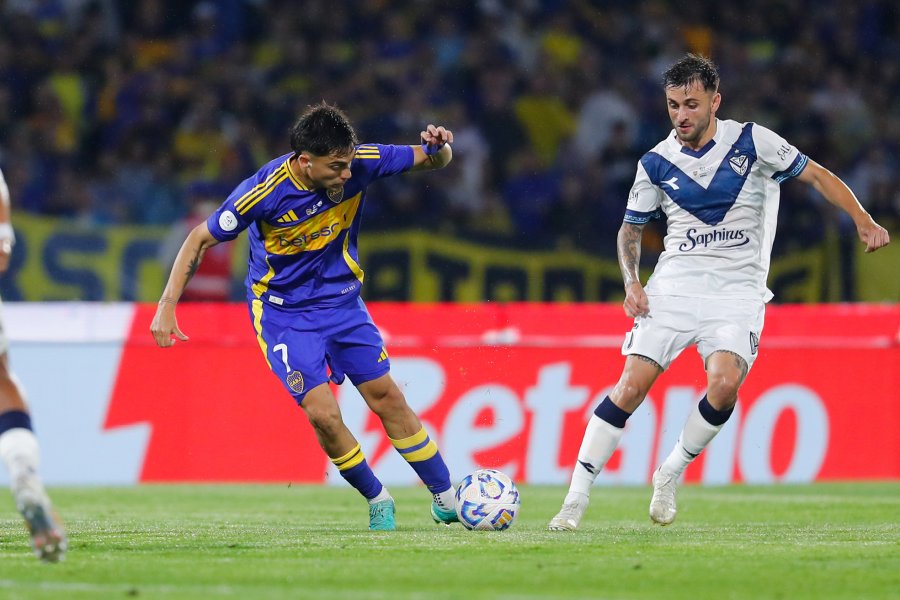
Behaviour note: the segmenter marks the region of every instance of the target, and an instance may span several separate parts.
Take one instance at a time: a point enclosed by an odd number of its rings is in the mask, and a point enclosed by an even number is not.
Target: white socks
[[[382,488],[378,495],[368,500],[369,505],[374,503],[383,501],[392,498],[386,487],[382,485]]]
[[[454,510],[456,505],[455,494],[455,489],[451,486],[449,489],[439,493],[433,493],[433,500],[441,509],[449,511]]]
[[[38,477],[39,457],[39,446],[36,438],[31,430],[23,428],[12,428],[0,435],[0,458],[7,468],[11,482],[12,491],[18,505],[22,494],[38,495],[30,500],[37,501],[43,500],[45,493]]]
[[[566,501],[569,502],[571,494],[580,494],[584,496],[589,496],[591,487],[598,474],[614,452],[622,436],[624,429],[613,425],[593,414],[587,425],[574,470]]]
[[[672,451],[662,464],[659,469],[676,477],[681,475],[687,466],[712,440],[724,425],[711,425],[701,414],[699,408],[695,407],[692,411]]]

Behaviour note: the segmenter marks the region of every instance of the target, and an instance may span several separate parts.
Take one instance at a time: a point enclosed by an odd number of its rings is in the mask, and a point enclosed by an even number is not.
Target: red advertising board
[[[589,415],[617,381],[623,362],[619,348],[631,324],[618,306],[582,304],[523,304],[421,305],[385,303],[368,306],[376,323],[385,334],[394,376],[438,443],[456,479],[478,465],[501,468],[522,483],[566,483]],[[890,305],[768,306],[758,360],[743,387],[735,414],[714,442],[686,472],[687,481],[710,483],[900,478],[900,343],[900,308]],[[148,330],[155,306],[139,305],[124,349],[105,428],[148,422],[152,428],[141,475],[141,481],[270,481],[325,482],[334,476],[303,414],[265,365],[244,305],[179,305],[179,324],[191,340],[169,349],[155,348]],[[705,376],[699,354],[688,348],[659,379],[644,404],[629,421],[621,446],[597,481],[604,484],[643,484],[673,444],[688,413],[704,392]],[[415,482],[414,476],[392,449],[377,421],[347,384],[336,390],[347,424],[360,440],[372,466],[385,481]]]

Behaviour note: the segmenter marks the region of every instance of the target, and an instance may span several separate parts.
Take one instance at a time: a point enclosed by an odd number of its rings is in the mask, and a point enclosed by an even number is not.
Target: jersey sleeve
[[[662,199],[662,193],[658,186],[653,184],[642,162],[638,162],[635,180],[629,193],[624,219],[624,222],[634,224],[645,224],[651,220],[659,217],[659,211]]]
[[[779,184],[788,179],[795,177],[801,173],[808,162],[808,157],[776,133],[755,123],[753,130],[754,143],[757,153],[757,157],[765,174],[772,178]]]
[[[257,219],[262,218],[265,204],[254,200],[254,193],[259,193],[259,185],[255,186],[252,178],[240,183],[217,210],[210,215],[207,220],[207,226],[212,236],[220,242],[226,242],[234,239]]]
[[[413,166],[414,155],[412,147],[407,145],[362,144],[358,147],[355,159],[362,171],[368,175],[367,179],[372,180],[381,178],[407,171]]]

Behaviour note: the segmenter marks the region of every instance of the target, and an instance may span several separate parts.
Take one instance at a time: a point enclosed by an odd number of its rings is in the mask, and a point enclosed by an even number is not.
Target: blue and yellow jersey
[[[206,221],[212,236],[222,242],[232,240],[249,227],[249,269],[247,279],[248,296],[281,306],[331,306],[342,304],[359,295],[364,274],[358,262],[357,242],[363,204],[367,187],[373,180],[409,170],[413,164],[413,151],[410,146],[363,144],[359,146],[350,167],[353,176],[345,183],[343,197],[331,200],[325,189],[310,190],[287,168],[291,153],[274,159],[236,187],[224,203]]]

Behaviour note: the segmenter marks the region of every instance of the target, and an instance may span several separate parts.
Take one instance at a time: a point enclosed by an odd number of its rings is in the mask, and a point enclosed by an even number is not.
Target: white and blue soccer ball
[[[488,530],[499,531],[507,529],[514,523],[520,508],[520,500],[519,493],[513,481],[502,472],[490,469],[479,469],[463,479],[456,491],[456,508],[458,517],[463,526],[471,530]]]

